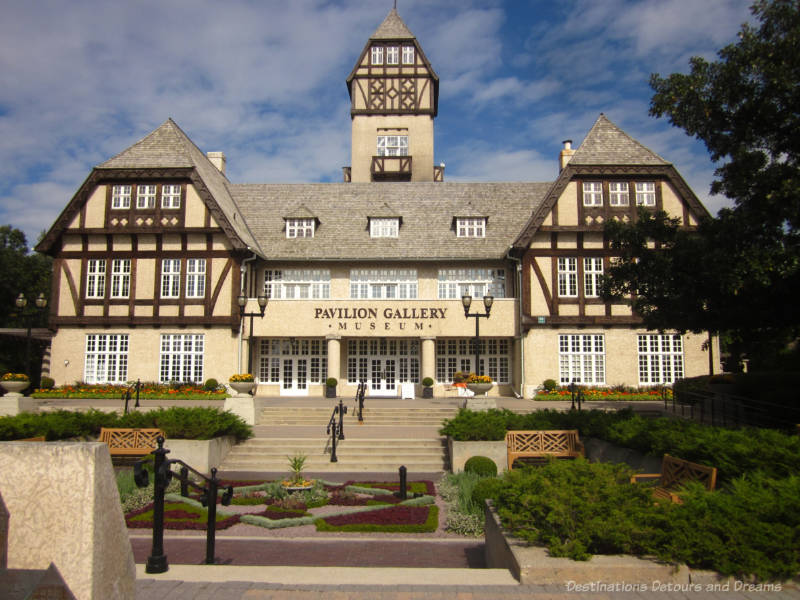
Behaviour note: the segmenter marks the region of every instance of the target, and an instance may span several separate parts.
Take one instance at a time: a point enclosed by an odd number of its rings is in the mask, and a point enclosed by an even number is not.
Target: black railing
[[[347,408],[343,404],[343,400],[340,398],[338,406],[335,406],[328,423],[326,433],[331,436],[331,455],[330,462],[338,462],[338,458],[336,454],[336,448],[337,440],[344,440],[343,417],[347,412]],[[338,416],[338,423],[337,420],[337,414]]]
[[[142,386],[141,382],[137,379],[135,383],[126,388],[126,389],[123,393],[122,399],[125,401],[124,410],[124,414],[128,414],[128,404],[134,392],[135,392],[135,401],[134,408],[140,408],[139,397],[139,393]]]
[[[580,386],[576,386],[576,383],[574,381],[570,383],[569,388],[571,395],[571,410],[575,410],[577,405],[577,410],[580,411],[582,410],[582,402],[584,401],[583,388]]]
[[[216,505],[218,497],[219,481],[216,477],[217,469],[211,468],[211,479],[178,459],[165,459],[170,450],[163,448],[164,438],[160,435],[157,439],[158,448],[151,453],[154,457],[154,495],[153,518],[153,536],[151,553],[146,562],[146,573],[165,573],[168,569],[168,563],[163,546],[164,514],[164,501],[165,491],[173,477],[177,476],[181,483],[181,495],[187,498],[189,485],[202,492],[201,504],[208,509],[206,551],[205,564],[214,564],[215,560]],[[134,464],[134,480],[138,487],[146,487],[149,483],[149,473],[144,467],[147,458]],[[221,499],[221,504],[225,506],[230,504],[233,494],[233,486],[228,486]],[[205,486],[197,484],[189,478],[189,470],[206,482]],[[170,469],[173,464],[181,465],[180,473],[176,474]]]
[[[358,386],[356,395],[358,420],[359,424],[363,424],[363,412],[366,389],[366,381],[361,381]]]
[[[732,427],[748,426],[795,430],[800,418],[800,407],[778,402],[769,402],[729,393],[727,390],[694,391],[682,390],[678,392],[673,391],[671,400],[664,390],[664,409],[680,416],[715,426]]]

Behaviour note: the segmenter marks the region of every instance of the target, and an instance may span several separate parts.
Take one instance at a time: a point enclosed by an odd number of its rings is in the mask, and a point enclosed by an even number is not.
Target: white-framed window
[[[131,259],[112,259],[111,288],[110,294],[111,298],[128,298],[130,290]]]
[[[111,209],[130,209],[132,190],[132,185],[114,185],[112,188],[112,198]]]
[[[587,257],[583,259],[584,277],[584,295],[587,297],[599,297],[600,295],[603,272],[603,259],[600,257]]]
[[[180,294],[180,279],[181,263],[180,259],[163,259],[161,273],[161,298],[178,298]]]
[[[636,182],[635,186],[636,194],[636,206],[656,206],[655,182]]]
[[[474,298],[479,299],[486,295],[490,295],[496,298],[505,298],[506,276],[505,269],[465,268],[453,268],[449,269],[438,269],[438,299],[460,299],[464,295],[469,295]]]
[[[204,334],[161,334],[159,383],[186,382],[202,383],[204,379]]]
[[[480,364],[476,370],[474,363],[475,355],[475,342],[473,337],[469,339],[438,339],[436,343],[436,380],[443,383],[452,383],[454,374],[458,371],[465,372],[474,372],[489,375],[494,382],[504,384],[510,383],[510,367],[512,363],[510,353],[511,346],[507,338],[495,338],[481,339],[478,351]]]
[[[578,291],[577,258],[571,257],[559,257],[557,261],[558,295],[561,297],[578,297]]]
[[[628,182],[609,182],[609,206],[629,206],[629,189]]]
[[[203,298],[205,294],[206,268],[206,259],[202,258],[192,258],[187,259],[186,278],[186,298]]]
[[[286,238],[310,238],[314,236],[315,224],[315,218],[286,218]]]
[[[681,336],[677,334],[639,334],[638,339],[638,359],[639,385],[673,384],[675,380],[684,377],[683,349]]]
[[[370,218],[370,236],[373,238],[397,238],[399,234],[399,218],[395,217],[391,217],[387,218]]]
[[[379,135],[377,138],[377,156],[408,156],[408,135]]]
[[[371,64],[375,65],[379,65],[383,64],[383,46],[373,46],[371,49]]]
[[[86,298],[105,298],[106,269],[106,259],[89,259],[87,262],[86,287]]]
[[[308,361],[307,379],[306,383],[320,384],[324,382],[327,376],[327,342],[323,339],[299,339],[261,338],[259,349],[259,359],[258,382],[263,383],[269,383],[278,384],[282,382],[282,360],[294,357],[300,357]]]
[[[155,208],[156,197],[157,189],[157,185],[137,185],[137,192],[136,205],[137,209],[146,209]]]
[[[353,269],[350,273],[350,297],[354,299],[417,299],[418,287],[417,273],[416,269]]]
[[[84,381],[91,384],[104,383],[124,383],[127,379],[128,349],[129,339],[127,334],[86,334],[84,369]]]
[[[267,298],[278,299],[325,299],[330,298],[330,271],[326,269],[286,269],[282,270],[266,270],[264,277],[264,293]]]
[[[386,51],[386,64],[391,65],[395,65],[399,64],[399,48],[396,46],[387,46]]]
[[[591,206],[603,206],[603,199],[602,182],[596,181],[590,182],[583,182],[582,188],[583,190],[583,205],[588,207]]]
[[[409,65],[414,64],[415,60],[415,51],[414,46],[408,45],[404,45],[402,48],[402,63],[405,65]]]
[[[181,185],[169,184],[162,185],[161,204],[162,209],[179,209],[181,204]]]
[[[408,340],[386,339],[373,339],[348,339],[347,354],[347,382],[353,384],[371,380],[371,364],[372,360],[380,357],[395,358],[396,382],[420,383],[420,355],[419,340],[415,339]]]
[[[485,217],[458,217],[456,220],[456,225],[457,237],[477,238],[481,238],[485,237],[485,229],[486,221]]]
[[[581,384],[605,384],[605,361],[604,338],[603,334],[561,334],[559,338],[559,376],[561,385],[567,385],[573,382]]]

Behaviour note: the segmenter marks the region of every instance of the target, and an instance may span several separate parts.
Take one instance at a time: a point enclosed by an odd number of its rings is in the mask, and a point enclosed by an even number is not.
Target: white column
[[[423,337],[421,340],[421,378],[429,377],[435,380],[436,367],[435,358],[435,338],[431,337]],[[448,383],[446,382],[438,382],[441,383]]]
[[[326,336],[327,346],[327,378],[335,377],[338,381],[341,377],[341,349],[340,336]]]

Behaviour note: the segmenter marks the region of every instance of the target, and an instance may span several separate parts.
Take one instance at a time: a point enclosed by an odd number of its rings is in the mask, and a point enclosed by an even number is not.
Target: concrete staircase
[[[303,454],[307,459],[304,470],[308,472],[396,472],[402,464],[412,473],[434,473],[449,469],[449,460],[445,440],[437,433],[443,420],[456,414],[454,408],[434,408],[376,407],[364,408],[364,422],[359,424],[351,402],[344,420],[345,440],[337,440],[337,462],[331,462],[330,436],[325,433],[333,407],[287,406],[265,408],[260,415],[259,424],[254,427],[254,437],[232,449],[220,466],[220,472],[257,472],[284,473],[288,471],[288,456]]]

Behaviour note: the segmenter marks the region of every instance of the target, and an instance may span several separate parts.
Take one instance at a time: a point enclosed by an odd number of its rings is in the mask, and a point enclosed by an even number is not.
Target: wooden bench
[[[516,431],[507,431],[506,437],[508,469],[511,470],[515,460],[519,458],[528,458],[543,461],[550,457],[568,459],[572,459],[585,456],[584,446],[579,440],[578,430],[520,430]]]
[[[147,429],[125,428],[101,428],[99,441],[104,442],[108,445],[111,456],[139,456],[148,454],[158,446],[156,440],[158,436],[166,437],[162,430],[155,428]]]
[[[695,463],[665,454],[662,461],[661,474],[636,474],[631,479],[632,483],[648,480],[659,479],[658,485],[653,490],[653,496],[670,500],[675,503],[682,503],[677,491],[684,484],[690,482],[697,482],[702,484],[707,490],[711,491],[715,488],[717,473],[716,468]]]
[[[46,440],[45,436],[37,436],[35,437],[25,438],[14,440],[13,441],[37,442],[45,442]]]

